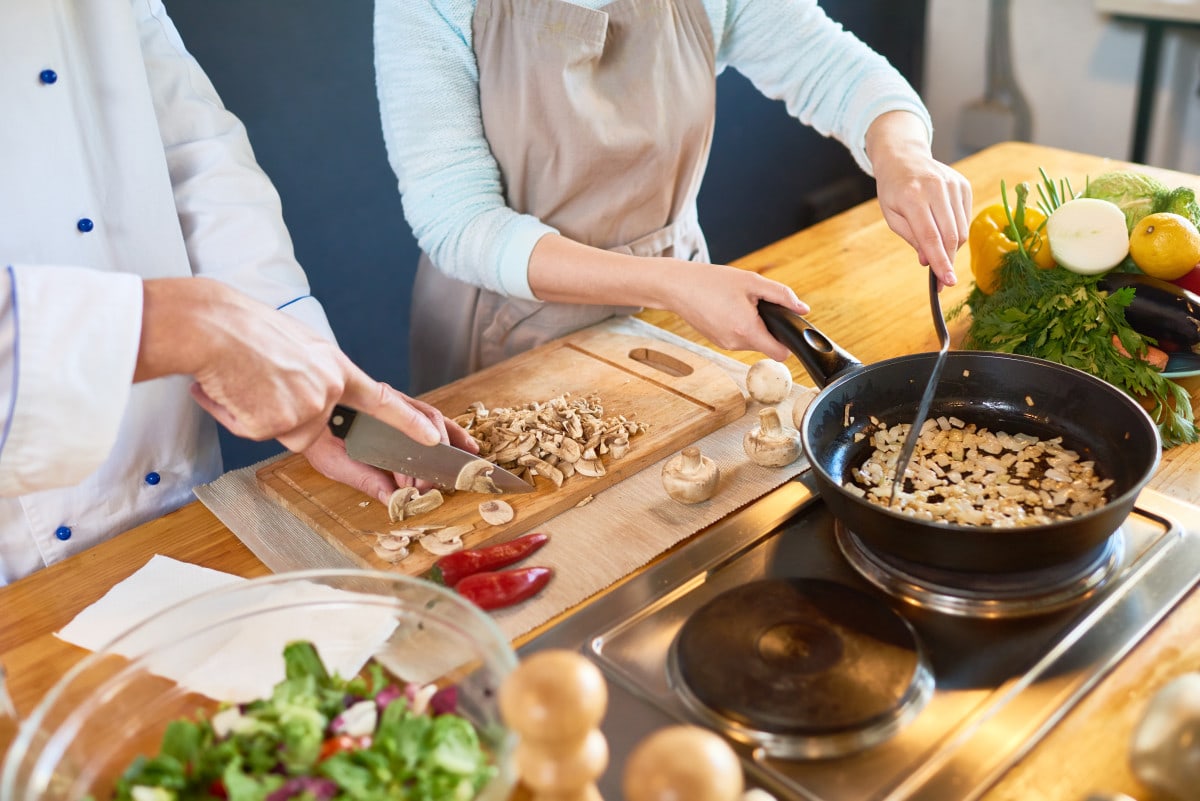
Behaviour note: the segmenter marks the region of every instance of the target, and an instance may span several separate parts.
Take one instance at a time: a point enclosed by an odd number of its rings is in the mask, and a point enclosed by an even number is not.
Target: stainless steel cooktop
[[[1034,586],[994,586],[962,592],[934,577],[909,575],[855,551],[854,538],[830,516],[806,473],[720,523],[529,643],[522,652],[554,647],[578,649],[598,664],[609,679],[610,703],[603,727],[613,756],[600,788],[606,799],[620,798],[620,770],[628,753],[652,730],[679,722],[703,724],[725,735],[742,759],[749,780],[785,800],[975,799],[1009,768],[1167,613],[1200,577],[1200,509],[1149,490],[1143,492],[1136,509],[1102,551],[1067,575],[1032,576]],[[831,582],[854,591],[902,618],[916,638],[913,666],[913,683],[896,709],[861,731],[811,737],[796,728],[750,725],[690,688],[678,663],[680,632],[688,621],[757,583],[820,588]],[[712,644],[711,638],[692,648],[694,662]],[[878,673],[873,662],[859,673]]]

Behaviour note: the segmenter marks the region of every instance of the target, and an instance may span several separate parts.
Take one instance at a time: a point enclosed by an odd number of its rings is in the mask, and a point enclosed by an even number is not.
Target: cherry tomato
[[[318,762],[323,761],[338,753],[369,748],[372,743],[371,735],[352,736],[344,734],[340,734],[327,739],[322,745],[318,758]]]

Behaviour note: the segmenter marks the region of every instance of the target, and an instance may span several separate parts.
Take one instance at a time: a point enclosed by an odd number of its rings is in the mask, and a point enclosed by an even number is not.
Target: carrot
[[[1150,345],[1146,345],[1146,352],[1141,358],[1146,361],[1153,367],[1161,371],[1165,369],[1168,361],[1168,354],[1162,349]],[[1126,349],[1122,344],[1117,334],[1113,334],[1112,339],[1113,344],[1117,351],[1123,356],[1127,358],[1132,358]]]

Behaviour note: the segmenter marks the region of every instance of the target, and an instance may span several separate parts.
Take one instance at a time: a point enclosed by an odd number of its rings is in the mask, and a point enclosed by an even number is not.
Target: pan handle
[[[824,387],[844,372],[862,368],[862,363],[833,342],[818,329],[802,317],[774,303],[759,299],[758,310],[769,332],[794,353],[818,387]]]

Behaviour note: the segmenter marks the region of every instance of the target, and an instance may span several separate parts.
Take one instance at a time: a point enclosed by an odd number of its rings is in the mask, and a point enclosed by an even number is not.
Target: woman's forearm
[[[539,239],[530,256],[528,274],[530,287],[539,300],[550,302],[670,308],[670,287],[684,280],[684,273],[692,266],[682,260],[631,256],[584,245],[559,235],[549,234]]]

